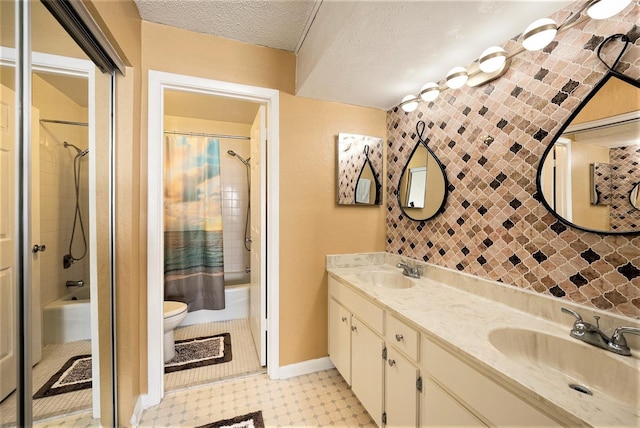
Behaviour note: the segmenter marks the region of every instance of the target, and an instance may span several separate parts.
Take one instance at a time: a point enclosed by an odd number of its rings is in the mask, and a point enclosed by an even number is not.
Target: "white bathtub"
[[[86,283],[84,287],[75,289],[68,294],[57,300],[46,305],[43,311],[43,339],[45,344],[70,342],[80,340],[86,340],[91,338],[90,295],[90,287]]]
[[[89,284],[75,290],[55,301],[45,306],[43,313],[43,338],[45,344],[70,342],[80,340],[91,339],[90,293]],[[250,284],[244,283],[248,280],[246,276],[225,275],[225,294],[226,308],[222,310],[202,310],[190,312],[180,325],[187,325],[243,318],[249,317],[249,296]]]
[[[185,319],[180,325],[183,326],[195,324],[200,324],[210,322],[222,321],[249,317],[249,300],[250,284],[241,284],[227,285],[230,283],[226,281],[225,290],[225,310],[200,310],[188,313]]]

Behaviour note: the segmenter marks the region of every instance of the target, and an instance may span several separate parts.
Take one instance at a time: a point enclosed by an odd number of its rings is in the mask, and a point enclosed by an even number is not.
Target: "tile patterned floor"
[[[91,342],[87,340],[57,344],[51,344],[43,346],[43,353],[41,361],[33,368],[33,392],[38,391],[50,377],[58,371],[68,359],[76,355],[91,354]],[[90,390],[86,389],[65,394],[33,400],[33,420],[38,420],[58,415],[65,415],[82,410],[92,409],[92,398]],[[16,414],[16,396],[14,392],[0,404],[0,426],[14,426]]]
[[[233,360],[231,362],[165,374],[165,391],[174,391],[229,378],[266,371],[260,364],[252,338],[248,319],[229,320],[181,327],[175,330],[175,339],[179,340],[228,332],[231,334]],[[92,408],[92,394],[86,390],[41,399],[33,400],[33,421],[44,421],[62,415],[67,415],[85,411]],[[43,348],[43,357],[40,363],[34,367],[34,393],[72,356],[91,353],[90,341],[80,341],[67,343],[48,345]],[[15,426],[16,404],[15,393],[0,404],[0,426]],[[88,414],[88,423],[92,423],[91,415]]]
[[[374,423],[337,371],[333,369],[284,380],[271,381],[266,374],[261,374],[223,381],[186,390],[172,392],[166,395],[162,403],[145,411],[140,426],[145,427],[192,427],[256,411],[262,410],[266,427],[376,427]],[[62,426],[85,427],[98,426],[89,413],[84,413],[47,421],[34,426],[41,428],[50,428]]]
[[[179,327],[175,331],[175,340],[179,340],[213,335],[227,332],[231,334],[232,352],[232,358],[230,362],[165,374],[165,391],[169,391],[192,387],[198,385],[242,375],[264,371],[260,364],[252,337],[248,318]]]

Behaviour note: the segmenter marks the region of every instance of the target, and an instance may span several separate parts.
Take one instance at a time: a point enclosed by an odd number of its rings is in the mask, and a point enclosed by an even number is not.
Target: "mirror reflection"
[[[640,216],[638,194],[640,151],[640,83],[616,74],[608,74],[565,125],[562,132],[547,149],[541,161],[538,173],[538,188],[543,197],[543,203],[562,221],[583,230],[615,234],[640,233]]]
[[[424,127],[424,121],[419,121],[416,128],[418,132],[419,140],[416,144],[401,175],[398,191],[398,199],[401,209],[406,216],[413,220],[422,221],[432,218],[443,210],[447,194],[447,181],[443,166],[423,139]]]
[[[632,206],[636,209],[640,209],[640,182],[633,187],[633,188],[629,195],[629,201]]]
[[[340,133],[338,137],[337,151],[338,169],[337,173],[338,193],[337,203],[341,205],[380,205],[382,201],[382,191],[381,180],[383,152],[383,138],[352,134]]]

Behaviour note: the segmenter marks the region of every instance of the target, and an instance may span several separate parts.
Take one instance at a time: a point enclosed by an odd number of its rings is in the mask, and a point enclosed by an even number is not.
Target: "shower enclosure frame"
[[[96,97],[95,90],[97,69],[93,61],[32,51],[30,64],[27,73],[36,72],[42,72],[86,79],[88,86],[88,114],[89,118],[88,133],[88,142],[89,150],[95,150],[96,144]],[[97,419],[101,417],[100,380],[100,365],[98,317],[98,306],[97,299],[93,298],[91,302],[92,370],[93,374],[92,399],[92,416]],[[92,295],[97,297],[97,289],[98,285],[97,272],[95,228],[91,227],[89,235],[90,269],[90,286]],[[95,225],[96,205],[95,191],[96,187],[95,170],[95,158],[89,162],[89,225]],[[17,50],[0,46],[0,65],[11,67],[17,67]],[[31,114],[22,121],[25,129],[25,140],[27,140],[26,134],[29,134],[30,145],[40,144],[30,139]],[[25,97],[24,103],[31,105],[31,90]],[[34,284],[31,292],[41,293],[39,284]],[[28,233],[24,233],[25,241],[31,242],[31,238]],[[25,382],[24,388],[30,391],[32,384]],[[32,171],[27,167],[23,173],[29,176]],[[31,422],[31,415],[29,410],[26,421]],[[25,276],[24,282],[28,284],[31,278]],[[24,356],[30,360],[30,349]],[[29,254],[32,245],[26,245]],[[30,254],[24,258],[30,259]],[[28,370],[30,376],[31,370]]]
[[[263,238],[264,242],[253,244],[262,246],[262,254],[267,255],[262,276],[268,285],[266,295],[262,305],[270,308],[266,322],[267,372],[271,379],[280,379],[279,348],[279,122],[279,94],[278,90],[164,72],[149,70],[148,79],[148,163],[149,179],[148,183],[147,268],[147,322],[148,392],[142,398],[142,407],[147,408],[159,403],[164,396],[163,325],[163,309],[164,293],[162,285],[164,280],[163,267],[163,167],[162,150],[152,150],[153,145],[163,141],[164,99],[165,90],[189,92],[260,103],[266,107],[267,146],[265,163],[268,167],[264,178],[267,184],[266,197],[262,204],[266,206],[265,218],[261,219],[266,228]]]

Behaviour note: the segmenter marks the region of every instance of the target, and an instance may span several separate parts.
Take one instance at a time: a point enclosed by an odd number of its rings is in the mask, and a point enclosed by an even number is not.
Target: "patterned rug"
[[[165,373],[217,364],[227,362],[232,360],[231,342],[230,333],[224,333],[218,335],[175,341],[176,354],[174,358],[165,364]]]
[[[216,335],[175,341],[176,353],[174,358],[165,364],[165,373],[173,372],[232,361],[231,341],[230,332]],[[34,399],[43,398],[84,389],[91,388],[92,366],[91,355],[81,355],[70,358],[34,395]]]
[[[53,375],[33,396],[34,399],[43,398],[84,389],[91,388],[91,355],[79,355],[69,359],[58,372]]]
[[[195,428],[263,428],[265,427],[261,411],[255,412],[233,418],[219,421],[208,424],[202,425]]]

